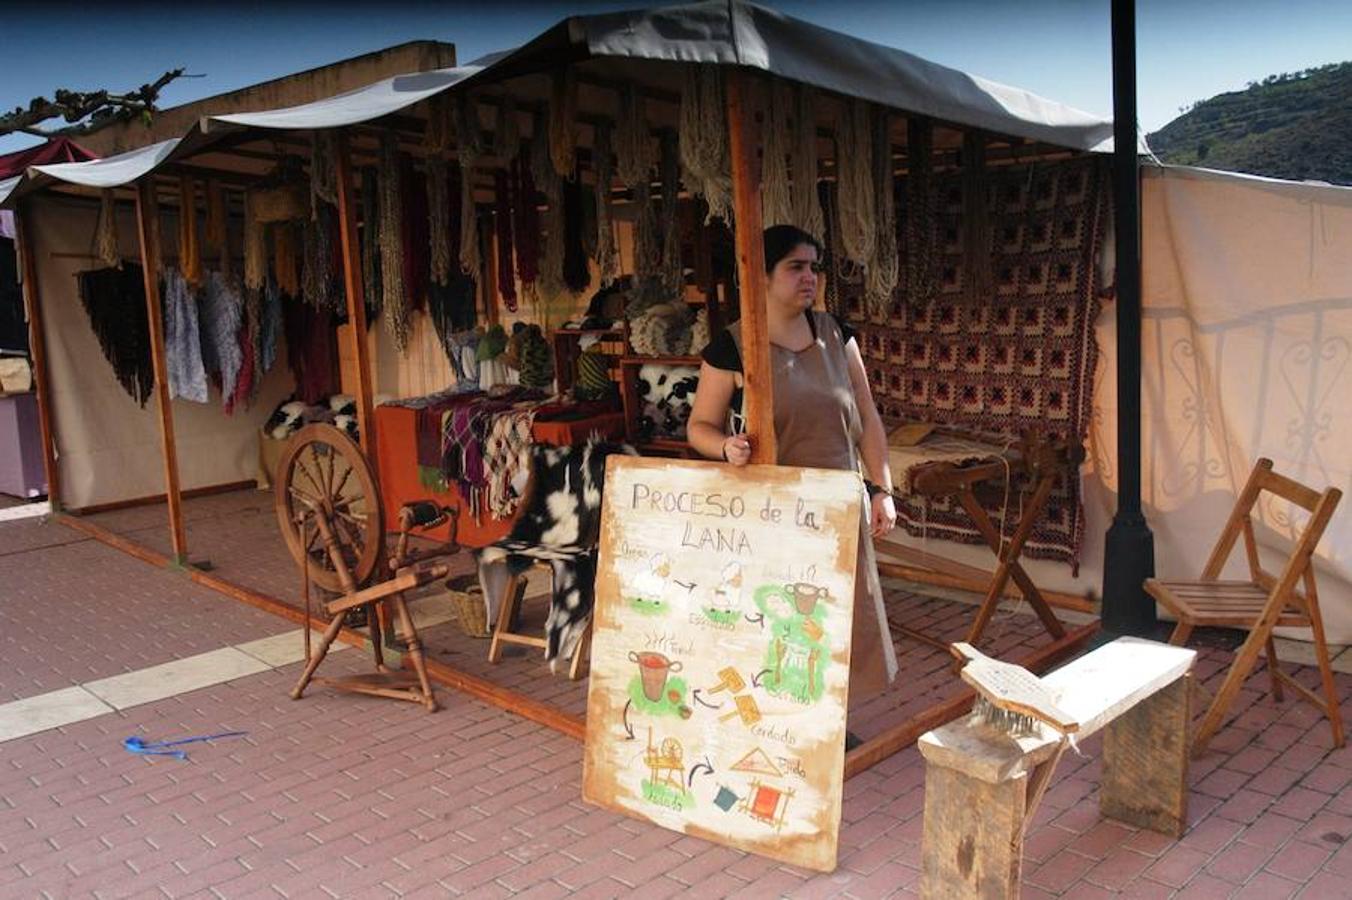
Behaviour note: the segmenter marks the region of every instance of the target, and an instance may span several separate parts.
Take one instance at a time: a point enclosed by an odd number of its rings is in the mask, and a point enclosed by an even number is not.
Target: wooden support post
[[[53,427],[50,370],[47,357],[41,298],[36,269],[37,247],[30,219],[31,200],[22,205],[16,217],[19,237],[18,246],[21,270],[23,274],[23,294],[29,329],[29,342],[35,375],[40,430],[43,447],[43,461],[49,504],[53,514],[61,511],[60,479],[56,453],[56,439]]]
[[[353,193],[350,151],[346,133],[339,133],[337,141],[336,175],[343,271],[350,339],[353,344],[350,354],[356,365],[356,404],[360,445],[364,455],[371,460],[374,440],[373,390],[368,339],[360,245],[358,237],[356,211]]]
[[[1139,827],[1178,837],[1182,837],[1187,825],[1188,773],[1191,677],[1188,673],[1126,712],[1106,727],[1103,744],[1103,770],[1100,807],[1102,814]]]
[[[1017,898],[1019,894],[1028,775],[1024,774],[995,784],[955,769],[930,763],[926,768],[921,894],[922,898]]]
[[[153,174],[137,183],[136,206],[141,262],[143,271],[151,354],[165,474],[169,521],[174,560],[179,565],[186,564],[188,554],[183,520],[175,437],[170,401],[158,276],[160,253],[158,207]]]
[[[725,72],[726,98],[735,225],[734,232],[738,274],[744,386],[748,431],[752,439],[751,464],[776,464],[777,446],[774,428],[774,405],[770,347],[768,337],[764,256],[760,199],[760,174],[754,123],[744,73],[728,68]]]

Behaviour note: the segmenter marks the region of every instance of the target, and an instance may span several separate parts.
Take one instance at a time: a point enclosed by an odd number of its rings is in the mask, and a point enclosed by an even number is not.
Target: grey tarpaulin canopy
[[[98,161],[33,167],[17,185],[0,185],[0,205],[9,205],[22,195],[58,180],[97,188],[128,184],[163,165],[208,148],[220,136],[242,128],[294,130],[333,128],[368,122],[400,111],[455,86],[493,82],[591,59],[717,64],[751,68],[849,96],[954,123],[1082,151],[1109,152],[1112,148],[1112,122],[1045,98],[928,61],[906,52],[835,32],[741,0],[708,0],[699,3],[568,18],[516,49],[486,56],[468,65],[389,78],[343,94],[288,108],[206,117],[185,136]]]

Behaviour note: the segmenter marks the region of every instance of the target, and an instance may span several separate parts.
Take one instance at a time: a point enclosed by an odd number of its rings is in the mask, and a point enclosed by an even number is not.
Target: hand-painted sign
[[[608,461],[596,588],[584,773],[585,799],[693,835],[821,871],[834,870],[840,814],[852,612],[862,489],[858,474],[842,471],[762,466],[736,468],[722,464],[615,456]]]

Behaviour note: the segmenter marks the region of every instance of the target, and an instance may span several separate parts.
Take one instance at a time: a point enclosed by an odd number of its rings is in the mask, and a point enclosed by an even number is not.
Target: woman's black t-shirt
[[[725,371],[742,372],[743,368],[740,354],[730,332],[725,329],[712,339],[701,354],[703,360],[713,367]],[[857,331],[837,316],[831,314],[842,334],[842,343],[847,344],[851,340],[856,338]],[[807,320],[814,340],[818,337],[815,317],[807,314]]]

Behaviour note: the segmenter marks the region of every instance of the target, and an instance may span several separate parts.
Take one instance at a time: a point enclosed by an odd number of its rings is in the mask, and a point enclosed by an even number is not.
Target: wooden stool
[[[1064,748],[1061,738],[1045,726],[1020,736],[1003,733],[965,717],[921,736],[918,745],[926,766],[921,895],[932,898],[1018,898],[1024,835]],[[1177,838],[1186,827],[1190,671],[1196,651],[1133,638],[1121,638],[1080,658],[1042,679],[1042,685],[1057,697],[1058,707],[1079,722],[1078,740],[1105,728],[1100,809],[1104,815]]]
[[[504,643],[544,649],[548,647],[544,638],[514,630],[527,584],[527,572],[521,572],[509,576],[500,599],[498,615],[494,626],[488,655],[489,662],[499,663]],[[587,661],[591,631],[589,624],[575,647],[569,667],[569,679],[578,680]],[[531,568],[546,571],[550,575],[551,591],[553,586],[553,570],[546,561],[537,561]]]

